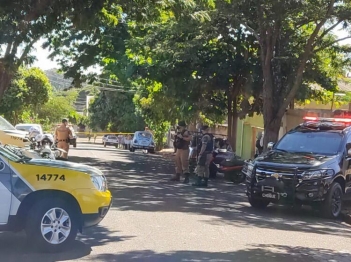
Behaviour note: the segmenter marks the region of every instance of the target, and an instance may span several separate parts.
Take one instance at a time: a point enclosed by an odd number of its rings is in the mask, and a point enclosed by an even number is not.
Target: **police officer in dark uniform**
[[[201,130],[203,134],[201,142],[201,148],[199,154],[197,166],[196,171],[197,175],[197,179],[193,186],[202,187],[207,187],[208,183],[209,175],[210,171],[209,170],[210,163],[212,159],[212,155],[214,148],[214,140],[213,135],[209,133],[209,127],[205,125],[201,129]]]

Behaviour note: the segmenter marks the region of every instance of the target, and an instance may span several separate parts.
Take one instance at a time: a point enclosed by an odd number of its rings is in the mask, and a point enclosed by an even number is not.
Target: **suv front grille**
[[[288,189],[289,188],[294,188],[294,180],[295,170],[291,169],[275,169],[267,168],[263,169],[261,168],[257,168],[256,171],[256,180],[257,182],[261,181],[267,177],[269,177],[273,174],[279,174],[281,177],[281,179],[284,183],[284,187]],[[297,179],[296,183],[298,184],[298,180],[301,178],[303,171],[301,170],[297,170],[297,175],[296,179]]]

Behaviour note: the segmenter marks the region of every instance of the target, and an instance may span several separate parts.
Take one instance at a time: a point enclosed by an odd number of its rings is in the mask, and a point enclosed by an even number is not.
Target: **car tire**
[[[135,152],[135,148],[133,147],[131,147],[130,150],[130,152]]]
[[[322,212],[324,217],[328,218],[335,219],[339,217],[342,211],[343,206],[342,205],[343,193],[341,185],[337,182],[333,182],[330,187],[326,196],[325,200],[321,203],[322,205]]]
[[[28,213],[26,220],[25,229],[26,234],[31,245],[35,248],[41,251],[50,253],[62,251],[70,245],[75,239],[77,235],[79,226],[79,211],[74,208],[74,206],[60,199],[50,198],[43,199],[34,204]],[[61,233],[65,231],[65,235]],[[53,221],[54,217],[56,221]]]
[[[253,208],[259,209],[263,209],[267,207],[270,203],[270,201],[268,200],[253,198],[249,197],[248,200],[250,204]]]

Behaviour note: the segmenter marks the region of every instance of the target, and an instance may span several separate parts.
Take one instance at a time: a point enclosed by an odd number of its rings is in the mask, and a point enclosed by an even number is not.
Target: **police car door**
[[[11,183],[11,171],[8,164],[7,160],[6,160],[0,156],[0,225],[3,224],[1,225],[7,224],[9,216],[11,205],[11,200],[12,196],[11,189],[12,188]]]

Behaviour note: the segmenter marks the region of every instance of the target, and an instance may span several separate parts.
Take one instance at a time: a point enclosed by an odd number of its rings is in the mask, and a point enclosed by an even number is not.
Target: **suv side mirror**
[[[275,143],[273,142],[269,142],[267,146],[267,149],[270,150],[272,149]]]

